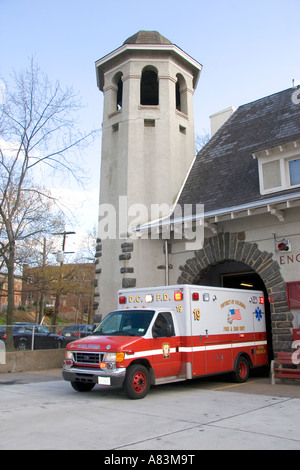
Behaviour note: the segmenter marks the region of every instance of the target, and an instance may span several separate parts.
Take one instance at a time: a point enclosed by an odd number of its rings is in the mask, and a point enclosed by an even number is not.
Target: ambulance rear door
[[[258,292],[253,294],[251,303],[252,307],[253,325],[254,336],[255,346],[254,365],[258,366],[263,365],[268,363],[267,338],[266,326],[265,309],[265,301],[263,292]]]

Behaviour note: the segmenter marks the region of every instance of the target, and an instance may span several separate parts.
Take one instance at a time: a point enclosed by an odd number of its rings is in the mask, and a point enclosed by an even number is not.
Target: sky
[[[132,0],[116,0],[112,1],[92,0],[0,0],[0,76],[7,79],[12,69],[19,70],[28,66],[31,56],[54,83],[58,79],[62,86],[71,86],[78,92],[85,107],[80,116],[82,130],[101,128],[103,97],[96,84],[95,62],[124,43],[126,39],[140,30],[156,30],[204,66],[194,96],[195,135],[202,135],[210,131],[209,115],[231,106],[236,107],[291,87],[293,80],[300,85],[300,29],[299,24],[300,0],[211,0],[154,0],[147,2]],[[80,232],[92,229],[97,223],[100,180],[101,134],[85,153],[85,168],[92,174],[86,191],[81,193],[75,182],[69,183],[68,192],[71,211],[76,206],[76,221],[65,229]],[[67,249],[72,249],[70,236]]]

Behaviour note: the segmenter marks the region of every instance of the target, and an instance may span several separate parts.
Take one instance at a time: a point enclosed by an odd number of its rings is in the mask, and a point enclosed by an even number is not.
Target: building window
[[[289,308],[300,308],[300,281],[297,281],[293,282],[288,282],[287,285],[287,292],[288,302]]]
[[[176,98],[176,109],[181,112],[187,115],[188,114],[187,105],[187,89],[186,82],[184,78],[181,74],[177,74],[176,76],[177,80],[175,90]]]
[[[120,79],[118,81],[117,88],[118,86],[117,95],[117,109],[121,109],[122,108],[123,90],[123,82],[121,76]]]
[[[113,77],[112,81],[112,85],[111,106],[111,111],[112,113],[121,109],[122,109],[123,101],[123,82],[122,77],[123,73],[119,72]]]
[[[140,104],[143,105],[155,105],[155,106],[159,104],[159,88],[158,75],[156,69],[150,67],[146,67],[142,73],[141,79],[140,98]]]
[[[297,155],[293,155],[294,151],[289,151],[284,154],[284,149],[281,148],[280,152],[276,149],[268,151],[262,151],[255,155],[258,159],[259,176],[260,184],[260,190],[261,194],[267,194],[290,189],[296,187],[300,187],[300,162],[299,149]]]
[[[263,186],[264,190],[268,190],[276,188],[281,188],[282,184],[281,183],[280,160],[276,160],[274,161],[268,162],[263,164],[262,166],[263,178]]]
[[[289,161],[289,168],[290,182],[291,186],[298,185],[300,185],[300,158],[297,159]]]

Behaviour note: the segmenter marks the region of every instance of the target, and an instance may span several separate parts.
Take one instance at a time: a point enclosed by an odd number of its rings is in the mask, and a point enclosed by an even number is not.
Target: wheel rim
[[[239,366],[239,376],[244,380],[247,375],[247,364],[243,361],[242,361]]]
[[[133,383],[132,381],[134,391],[137,393],[142,393],[145,389],[147,382],[146,375],[141,372],[137,372],[133,378]]]

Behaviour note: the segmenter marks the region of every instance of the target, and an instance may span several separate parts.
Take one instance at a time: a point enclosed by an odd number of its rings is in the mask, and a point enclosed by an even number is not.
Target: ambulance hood
[[[94,336],[88,336],[79,340],[72,342],[67,345],[67,350],[79,350],[94,351],[109,352],[122,351],[128,348],[128,346],[132,347],[135,343],[140,342],[144,339],[140,337],[124,336],[108,336],[96,335]]]

